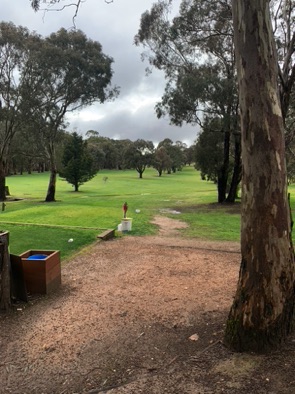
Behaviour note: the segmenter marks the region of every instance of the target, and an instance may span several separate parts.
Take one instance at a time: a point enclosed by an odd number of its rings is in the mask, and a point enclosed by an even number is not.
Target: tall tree
[[[25,121],[25,117],[21,116],[20,109],[22,102],[21,87],[22,81],[18,76],[24,72],[28,53],[26,43],[32,39],[32,36],[26,28],[17,27],[12,23],[1,22],[0,25],[0,95],[0,161],[0,201],[5,200],[5,187],[7,168],[10,155],[10,148],[15,135]]]
[[[81,185],[90,180],[95,176],[96,172],[95,168],[93,166],[93,161],[89,151],[87,147],[87,141],[83,140],[82,136],[80,136],[74,131],[67,141],[64,150],[62,160],[62,167],[59,173],[60,177],[65,179],[69,183],[74,186],[74,191],[78,192]]]
[[[278,74],[277,59],[268,0],[233,0],[233,12],[236,58],[237,63],[241,114],[243,175],[242,184],[241,250],[242,258],[238,286],[226,325],[225,341],[230,347],[238,351],[265,351],[278,346],[292,330],[294,319],[294,281],[295,277],[294,254],[291,239],[290,208],[288,203],[283,120],[278,89]]]
[[[118,89],[109,87],[112,76],[111,65],[113,60],[102,52],[102,47],[99,43],[87,38],[83,32],[78,30],[69,31],[61,29],[56,33],[52,34],[44,40],[40,40],[39,45],[32,48],[30,70],[25,77],[25,88],[23,92],[27,102],[27,111],[30,111],[32,116],[39,128],[39,132],[44,142],[50,164],[50,177],[47,194],[45,199],[48,203],[55,200],[57,167],[56,166],[56,146],[65,122],[65,117],[68,113],[92,104],[97,101],[101,103],[116,96]]]
[[[172,140],[168,138],[166,138],[158,143],[158,148],[164,147],[167,153],[170,158],[170,164],[171,165],[166,168],[169,174],[172,172],[174,173],[178,170],[181,170],[185,162],[184,146],[178,141],[174,144]]]
[[[224,140],[222,132],[217,132],[220,128],[220,118],[210,119],[206,117],[203,123],[203,128],[198,137],[195,146],[195,155],[194,159],[195,163],[195,168],[201,172],[202,179],[210,180],[217,184],[220,176],[220,170],[223,160],[223,144]]]
[[[163,171],[167,170],[168,171],[171,167],[171,162],[172,162],[170,157],[166,150],[165,146],[158,146],[155,152],[153,160],[153,166],[158,172],[159,177],[162,176]]]
[[[168,0],[159,0],[151,9],[142,15],[140,28],[135,40],[135,44],[141,44],[150,50],[142,55],[147,58],[151,65],[164,71],[168,81],[161,102],[157,104],[156,109],[158,117],[168,115],[172,123],[180,126],[185,122],[199,125],[203,128],[203,115],[220,118],[220,128],[223,138],[223,161],[220,166],[218,184],[218,202],[228,201],[233,203],[236,193],[226,194],[229,176],[229,161],[231,138],[231,134],[239,132],[237,120],[238,104],[236,88],[236,74],[234,60],[233,31],[231,13],[231,0],[213,2],[209,0],[188,0],[182,1],[178,16],[171,21],[169,17],[170,6],[172,2]],[[241,164],[237,159],[235,173],[240,174]],[[235,183],[233,189],[238,187],[238,177],[234,176],[231,181]],[[238,145],[233,145],[238,148],[237,158],[241,156]]]
[[[135,168],[139,175],[139,178],[143,178],[143,174],[145,170],[148,166],[152,164],[154,149],[154,145],[152,141],[147,141],[142,139],[138,139],[128,146],[124,152],[124,163],[127,168]]]

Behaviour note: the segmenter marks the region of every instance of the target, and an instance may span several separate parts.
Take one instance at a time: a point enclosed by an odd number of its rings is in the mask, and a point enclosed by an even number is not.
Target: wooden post
[[[10,261],[8,249],[9,239],[9,232],[0,231],[0,309],[5,310],[9,310],[11,306],[11,293],[10,272]]]

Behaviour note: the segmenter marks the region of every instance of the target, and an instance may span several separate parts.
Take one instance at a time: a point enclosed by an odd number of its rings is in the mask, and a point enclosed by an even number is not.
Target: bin
[[[130,218],[123,218],[121,222],[122,232],[127,232],[132,230],[132,219]]]
[[[45,250],[28,250],[20,255],[22,261],[22,265],[26,287],[28,292],[32,294],[49,294],[58,288],[61,283],[61,272],[60,253],[59,251]]]

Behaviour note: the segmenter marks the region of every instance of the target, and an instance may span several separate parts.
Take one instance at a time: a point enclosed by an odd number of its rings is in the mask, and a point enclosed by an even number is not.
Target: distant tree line
[[[156,147],[152,141],[148,141],[141,139],[134,141],[127,139],[121,140],[117,140],[106,137],[100,136],[98,132],[93,130],[88,130],[84,138],[76,132],[70,133],[65,131],[61,131],[60,136],[60,141],[56,154],[56,160],[57,172],[61,177],[66,179],[77,191],[82,184],[89,180],[99,171],[104,169],[117,170],[133,169],[137,171],[139,178],[142,178],[145,170],[148,167],[155,168],[159,177],[164,173],[170,174],[180,170],[186,165],[191,165],[195,160],[195,146],[188,147],[185,143],[178,141],[174,143],[171,139],[166,138],[159,143]],[[33,171],[41,172],[50,170],[50,164],[45,154],[35,151],[30,143],[20,146],[19,151],[12,149],[10,158],[7,163],[7,175],[21,174],[25,171],[29,173]]]

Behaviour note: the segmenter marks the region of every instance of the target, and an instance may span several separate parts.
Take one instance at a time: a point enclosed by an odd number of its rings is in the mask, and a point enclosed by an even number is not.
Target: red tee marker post
[[[127,216],[128,205],[126,201],[123,205],[122,210],[123,208],[123,213],[124,213],[123,217],[126,218]]]

